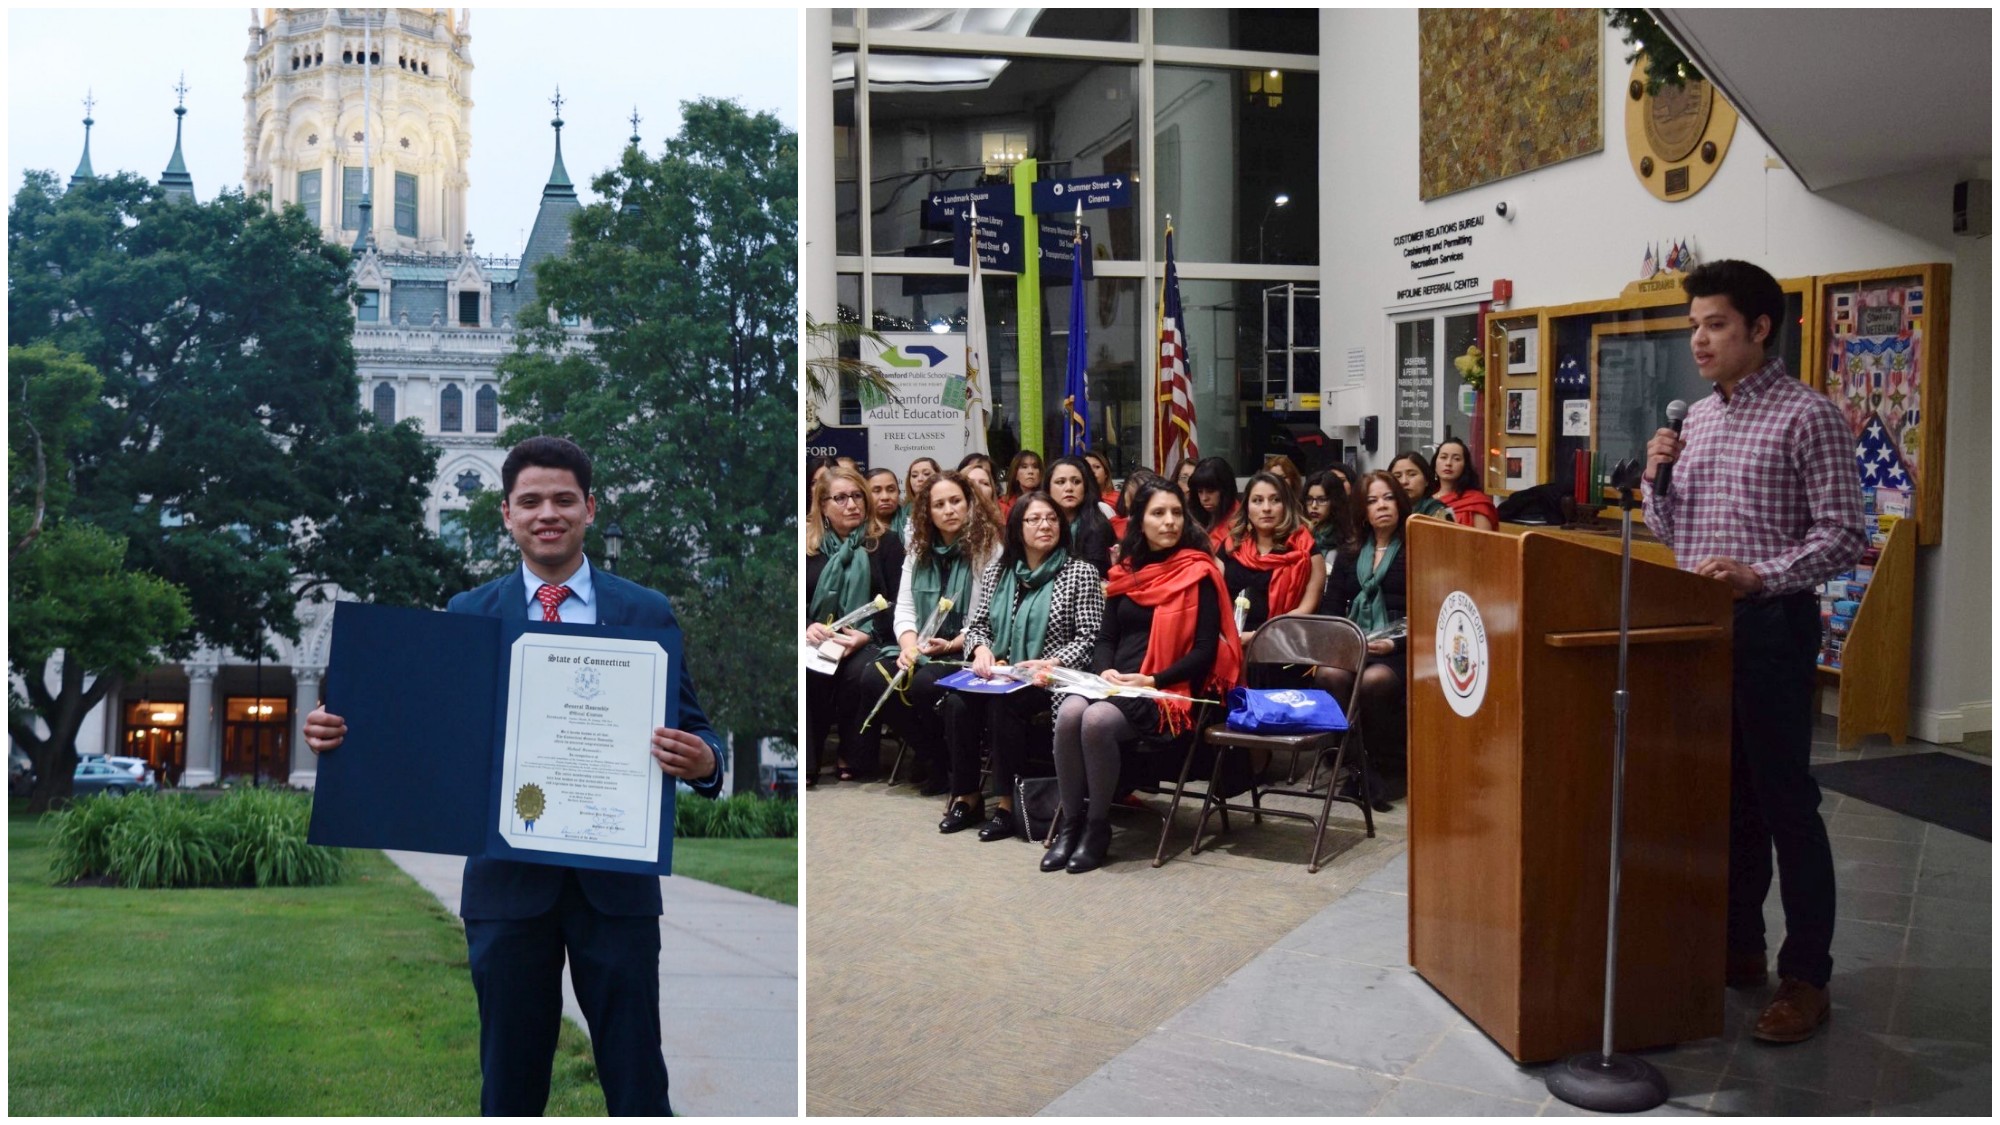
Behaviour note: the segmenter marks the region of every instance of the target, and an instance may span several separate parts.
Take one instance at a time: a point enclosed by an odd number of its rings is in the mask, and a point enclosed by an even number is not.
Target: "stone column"
[[[186,669],[189,679],[189,699],[186,717],[186,765],[181,784],[189,788],[217,782],[219,773],[219,730],[214,711],[214,680],[219,668],[214,664],[187,664]]]
[[[317,707],[320,701],[320,687],[324,672],[324,668],[300,666],[293,669],[296,686],[295,696],[292,704],[290,785],[310,789],[315,787],[317,757],[305,743],[304,725],[307,714]]]

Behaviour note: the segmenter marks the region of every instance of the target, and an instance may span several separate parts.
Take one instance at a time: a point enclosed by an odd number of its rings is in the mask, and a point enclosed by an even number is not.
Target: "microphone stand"
[[[1648,1061],[1614,1052],[1613,1047],[1623,816],[1623,801],[1629,698],[1627,678],[1630,619],[1630,585],[1632,546],[1632,517],[1644,463],[1625,460],[1613,468],[1612,483],[1620,498],[1622,530],[1617,691],[1614,695],[1615,732],[1610,857],[1609,907],[1606,934],[1604,1000],[1601,1051],[1572,1054],[1548,1074],[1545,1085],[1552,1094],[1570,1104],[1600,1112],[1642,1112],[1664,1103],[1669,1095],[1664,1077]]]

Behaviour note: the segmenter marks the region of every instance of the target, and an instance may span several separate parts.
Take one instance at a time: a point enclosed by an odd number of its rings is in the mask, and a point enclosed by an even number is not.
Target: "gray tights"
[[[1107,821],[1120,771],[1120,745],[1137,738],[1139,733],[1116,706],[1108,702],[1087,700],[1077,696],[1066,696],[1055,719],[1054,756],[1064,821],[1074,824],[1087,811],[1086,823]]]

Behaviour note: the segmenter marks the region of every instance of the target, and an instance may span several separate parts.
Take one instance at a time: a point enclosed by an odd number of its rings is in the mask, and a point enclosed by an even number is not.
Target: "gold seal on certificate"
[[[517,817],[522,820],[527,831],[532,831],[536,820],[541,817],[546,808],[546,797],[538,785],[531,783],[520,786],[515,795],[514,802],[514,810]]]
[[[502,772],[503,807],[497,811],[504,841],[513,848],[657,863],[662,834],[672,831],[659,816],[664,778],[650,751],[652,731],[664,720],[669,669],[667,653],[657,642],[536,632],[521,635],[512,646]]]

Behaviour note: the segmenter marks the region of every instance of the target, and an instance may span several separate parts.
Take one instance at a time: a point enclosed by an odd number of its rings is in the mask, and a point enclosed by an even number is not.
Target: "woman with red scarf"
[[[1178,696],[1219,700],[1241,679],[1242,654],[1220,568],[1209,550],[1205,531],[1188,518],[1179,489],[1165,481],[1147,481],[1134,498],[1134,516],[1105,588],[1106,604],[1091,667],[1111,683],[1155,688]],[[1088,872],[1106,861],[1110,838],[1109,809],[1118,791],[1123,747],[1137,743],[1142,749],[1160,750],[1195,734],[1192,705],[1188,700],[1120,697],[1100,702],[1068,695],[1057,711],[1054,750],[1063,811],[1061,828],[1041,862],[1042,871]]]
[[[1208,456],[1199,462],[1189,478],[1185,495],[1192,509],[1191,515],[1208,533],[1215,549],[1219,552],[1236,517],[1239,506],[1239,496],[1233,469],[1225,458]]]
[[[1227,588],[1249,602],[1243,622],[1242,642],[1247,645],[1255,630],[1270,618],[1296,612],[1310,612],[1319,605],[1326,574],[1311,529],[1284,481],[1272,472],[1260,472],[1252,477],[1224,546],[1222,561]]]
[[[1479,471],[1465,442],[1456,438],[1448,438],[1437,447],[1433,457],[1434,468],[1439,484],[1435,498],[1449,508],[1454,522],[1484,530],[1494,530],[1498,522],[1497,509],[1489,495],[1482,491]]]

